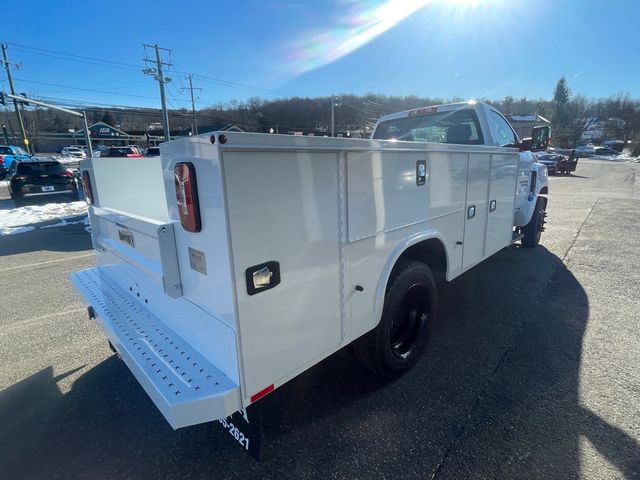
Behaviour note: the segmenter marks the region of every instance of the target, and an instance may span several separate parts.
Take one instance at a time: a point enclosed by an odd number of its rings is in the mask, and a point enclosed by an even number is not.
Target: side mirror
[[[533,127],[530,149],[533,152],[542,151],[546,150],[549,146],[550,142],[551,130],[550,126]]]
[[[531,146],[532,140],[531,138],[524,138],[520,143],[518,146],[521,152],[522,151],[527,151],[531,150]]]

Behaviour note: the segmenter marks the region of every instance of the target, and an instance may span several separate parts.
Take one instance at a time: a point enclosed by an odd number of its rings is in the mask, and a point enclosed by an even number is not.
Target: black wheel
[[[13,193],[11,196],[14,201],[15,207],[21,207],[25,205],[26,203],[26,201],[21,197],[17,195],[13,195]]]
[[[529,223],[521,230],[524,235],[521,241],[523,246],[529,248],[535,247],[539,244],[542,232],[544,228],[546,212],[546,199],[543,197],[538,197],[532,217]]]
[[[376,328],[354,342],[354,352],[357,359],[365,366],[381,376],[392,378],[399,377],[407,371],[418,361],[424,350],[436,314],[437,300],[437,291],[433,274],[427,265],[418,261],[402,261],[395,268],[387,288],[381,321]]]

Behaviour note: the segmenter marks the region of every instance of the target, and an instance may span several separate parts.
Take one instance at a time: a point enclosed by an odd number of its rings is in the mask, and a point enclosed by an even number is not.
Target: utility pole
[[[364,100],[363,104],[363,108],[364,112],[363,118],[362,131],[361,138],[367,138],[366,135],[366,128],[368,121],[368,108],[369,102]]]
[[[3,61],[5,67],[10,89],[11,95],[15,95],[15,90],[12,76],[11,71],[11,63],[9,62],[7,52],[8,46],[6,43],[2,43]],[[18,120],[21,131],[23,142],[29,154],[31,151],[25,128],[23,119],[21,111],[19,108],[18,102],[14,97],[13,101],[15,110]]]
[[[338,96],[334,96],[332,93],[331,98],[331,137],[335,137],[335,107],[337,106],[341,106],[342,104],[341,103],[342,97]]]
[[[170,140],[170,131],[168,113],[166,103],[165,88],[165,84],[171,81],[171,77],[165,77],[162,68],[163,64],[168,67],[172,65],[171,63],[162,61],[160,53],[161,50],[171,53],[170,49],[160,47],[156,44],[154,45],[142,44],[145,49],[145,57],[146,55],[146,48],[153,48],[155,51],[155,61],[144,58],[145,63],[146,62],[156,63],[156,67],[147,68],[143,69],[143,73],[147,75],[153,75],[155,80],[159,83],[161,101],[162,111],[162,119],[165,141]]]
[[[193,91],[196,90],[202,91],[202,88],[193,88],[192,81],[193,75],[189,73],[186,77],[189,81],[189,87],[182,87],[181,90],[185,90],[186,89],[190,90],[193,117],[194,119],[194,135],[198,135],[198,127],[194,96]]]

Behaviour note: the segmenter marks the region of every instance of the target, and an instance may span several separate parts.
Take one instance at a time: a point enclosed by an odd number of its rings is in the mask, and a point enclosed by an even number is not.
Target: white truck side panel
[[[343,340],[342,328],[338,158],[338,153],[306,152],[242,152],[224,151],[223,160],[239,319],[239,330],[244,376],[244,397],[249,397],[271,384],[287,379],[302,366],[336,348]],[[281,283],[272,289],[250,296],[247,291],[245,273],[247,268],[269,261],[280,262]]]
[[[449,146],[439,149],[416,151],[384,152],[347,152],[349,245],[347,249],[350,266],[351,287],[358,284],[365,289],[361,292],[355,292],[352,287],[345,292],[350,305],[352,338],[356,338],[375,327],[380,318],[387,277],[400,254],[411,245],[430,238],[435,238],[442,242],[448,258],[448,276],[453,278],[461,271],[462,249],[456,242],[462,241],[463,215],[465,202],[468,154],[452,151]],[[420,160],[426,160],[426,185],[416,185],[416,162]]]
[[[478,153],[470,153],[468,161],[468,181],[466,195],[466,205],[464,214],[465,222],[464,228],[463,270],[470,268],[484,258],[484,244],[487,212],[488,208],[488,182],[490,170],[490,154]]]
[[[219,319],[232,328],[236,329],[236,319],[227,227],[224,194],[218,148],[210,143],[208,136],[199,136],[183,141],[169,142],[162,145],[162,159],[164,182],[170,219],[178,223],[175,234],[183,297]],[[174,167],[177,162],[191,162],[195,165],[202,224],[202,230],[198,233],[189,233],[180,226],[180,220],[175,197],[174,176]],[[205,253],[206,275],[192,268],[189,255],[189,248]]]
[[[518,172],[518,156],[511,154],[491,154],[491,172],[489,186],[489,209],[488,214],[484,257],[490,256],[512,242],[512,230],[514,223],[515,191]]]
[[[378,234],[418,224],[460,212],[464,206],[466,175],[466,154],[431,151],[406,151],[402,152],[347,152],[348,196],[348,219],[349,241],[352,242]],[[416,185],[416,163],[421,160],[426,161],[426,183],[420,186]],[[460,258],[454,254],[450,260],[450,268],[454,271],[460,269]]]
[[[389,275],[396,261],[405,249],[421,241],[433,238],[442,241],[448,248],[448,257],[461,258],[462,248],[447,240],[461,234],[462,212],[460,211],[423,223],[414,225],[369,237],[350,244],[347,248],[347,255],[350,260],[350,277],[352,286],[359,285],[365,289],[360,293],[351,288],[345,292],[349,302],[352,340],[375,328],[381,317],[385,290]]]

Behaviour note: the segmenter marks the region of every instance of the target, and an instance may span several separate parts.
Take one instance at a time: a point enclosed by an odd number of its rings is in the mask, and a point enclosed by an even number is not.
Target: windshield
[[[24,175],[49,175],[62,174],[66,172],[66,168],[62,164],[55,162],[48,162],[46,163],[20,163],[17,168],[17,173]]]
[[[109,152],[110,155],[120,155],[125,156],[129,154],[134,154],[135,152],[132,148],[128,147],[122,147],[120,148],[111,148]]]
[[[411,116],[387,120],[380,123],[375,130],[373,138],[377,139],[443,143],[460,144],[484,144],[476,113],[472,108],[446,112],[436,112],[418,116]]]
[[[19,147],[0,146],[0,154],[3,155],[27,155],[27,152],[20,147]]]

